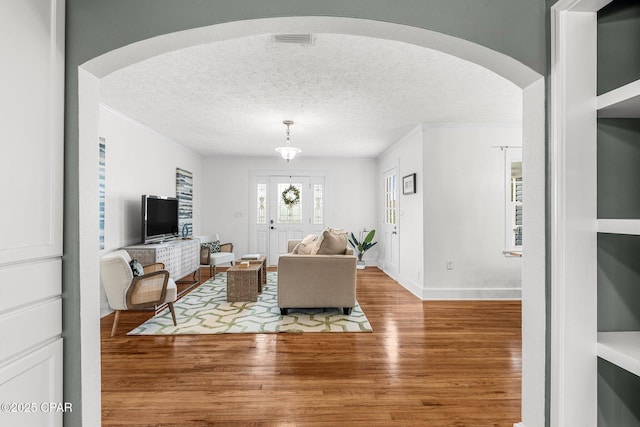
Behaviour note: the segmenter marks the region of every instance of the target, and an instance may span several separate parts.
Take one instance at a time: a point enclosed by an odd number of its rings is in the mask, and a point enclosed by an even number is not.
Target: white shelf
[[[601,95],[597,97],[597,116],[600,118],[640,118],[640,79]]]
[[[602,358],[640,377],[640,331],[630,331],[626,332],[598,332],[597,355]]]
[[[598,232],[603,233],[619,234],[632,235],[640,235],[640,219],[598,219]]]

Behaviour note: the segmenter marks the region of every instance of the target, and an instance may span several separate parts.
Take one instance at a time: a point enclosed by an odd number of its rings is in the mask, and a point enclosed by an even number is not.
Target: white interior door
[[[382,229],[383,234],[384,250],[383,269],[387,275],[395,279],[398,274],[398,259],[399,245],[398,222],[398,183],[397,168],[393,168],[383,174],[383,199],[384,203],[383,210],[384,211]]]
[[[5,36],[0,39],[0,50],[4,66],[0,68],[0,79],[3,95],[0,99],[0,114],[3,118],[0,127],[0,182],[0,199],[5,203],[0,210],[0,328],[3,332],[0,347],[0,401],[2,405],[0,424],[10,426],[62,426],[63,412],[50,409],[48,402],[63,404],[63,381],[62,308],[62,220],[63,172],[64,2],[51,0],[0,1],[0,24]]]

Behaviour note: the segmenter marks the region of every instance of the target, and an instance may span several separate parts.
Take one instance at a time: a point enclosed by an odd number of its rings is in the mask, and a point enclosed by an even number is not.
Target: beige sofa
[[[348,247],[343,255],[304,255],[291,253],[300,240],[292,240],[288,242],[288,254],[280,256],[278,264],[278,305],[282,315],[287,315],[290,308],[341,308],[345,314],[350,314],[356,303],[356,258]]]

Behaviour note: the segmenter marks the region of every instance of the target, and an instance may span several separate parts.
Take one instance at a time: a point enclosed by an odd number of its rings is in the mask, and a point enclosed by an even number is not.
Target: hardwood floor
[[[234,425],[323,426],[352,425],[373,426],[511,426],[520,420],[521,378],[521,305],[519,301],[421,301],[376,268],[358,271],[358,300],[374,329],[374,333],[239,334],[159,337],[129,336],[125,333],[151,316],[149,312],[123,312],[116,337],[109,338],[113,314],[101,320],[102,359],[102,426],[230,426]],[[208,270],[203,270],[203,280],[207,279]]]

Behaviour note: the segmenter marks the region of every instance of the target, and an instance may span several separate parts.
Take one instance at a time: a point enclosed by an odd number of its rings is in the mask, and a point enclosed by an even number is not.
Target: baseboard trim
[[[420,299],[424,299],[423,295],[423,289],[421,285],[411,280],[404,276],[400,275],[398,278],[397,282],[410,292]]]
[[[417,297],[423,300],[522,300],[522,288],[431,288],[425,289],[417,283],[401,275],[396,281],[402,286]]]
[[[520,300],[522,297],[522,288],[429,288],[422,291],[422,299],[427,300]]]

